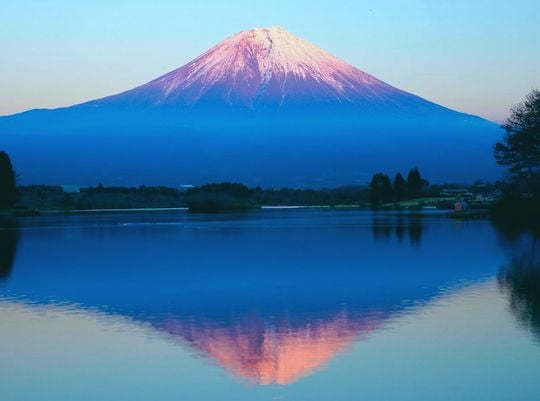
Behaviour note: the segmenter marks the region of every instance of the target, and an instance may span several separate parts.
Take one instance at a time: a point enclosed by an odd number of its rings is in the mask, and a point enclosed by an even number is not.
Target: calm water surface
[[[232,400],[236,401],[279,400],[415,400],[540,400],[540,245],[530,234],[503,234],[484,221],[461,222],[435,216],[420,218],[404,215],[351,211],[265,210],[246,214],[191,215],[183,211],[57,215],[19,219],[11,229],[0,230],[0,399],[7,401],[152,400]]]

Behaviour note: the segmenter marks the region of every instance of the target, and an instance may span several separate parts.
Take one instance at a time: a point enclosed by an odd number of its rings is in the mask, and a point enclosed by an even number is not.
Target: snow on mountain
[[[330,103],[354,105],[381,105],[402,107],[410,103],[440,107],[393,87],[331,55],[308,41],[300,38],[277,26],[243,31],[230,37],[187,64],[146,84],[121,94],[103,99],[97,102],[123,102],[149,104],[154,106],[167,105],[178,105],[191,106],[209,103],[221,103],[231,106],[255,109],[260,105],[271,105],[277,107],[311,104],[315,102],[326,104]]]

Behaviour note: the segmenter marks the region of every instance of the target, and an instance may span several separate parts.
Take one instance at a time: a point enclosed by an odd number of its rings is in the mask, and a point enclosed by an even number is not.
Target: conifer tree
[[[420,197],[422,195],[423,181],[419,171],[416,167],[410,170],[407,179],[407,187],[408,195],[411,199]]]
[[[17,199],[16,176],[14,171],[12,165],[11,161],[8,155],[5,151],[0,151],[0,209],[4,209],[11,208],[14,206]]]
[[[401,173],[397,173],[394,180],[393,189],[394,200],[398,202],[403,200],[406,199],[407,188],[407,184]]]

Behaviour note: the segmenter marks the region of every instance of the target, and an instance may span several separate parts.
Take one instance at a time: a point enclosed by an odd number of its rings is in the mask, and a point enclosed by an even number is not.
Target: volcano
[[[324,187],[367,182],[373,172],[383,171],[391,174],[417,165],[427,177],[435,181],[463,181],[496,178],[499,173],[492,159],[491,148],[500,135],[498,126],[478,117],[454,111],[389,85],[279,27],[243,31],[230,37],[187,64],[152,81],[122,93],[65,108],[50,110],[35,110],[0,118],[0,146],[10,153],[23,183],[94,184],[99,181],[117,185],[162,184],[166,185],[199,184],[215,181],[240,181],[247,184],[265,186]]]
[[[308,111],[314,106],[323,108],[330,107],[344,108],[348,106],[355,111],[367,111],[392,109],[407,112],[425,110],[443,111],[441,107],[393,87],[331,55],[307,41],[297,37],[279,27],[273,27],[268,29],[258,29],[241,32],[229,38],[186,65],[135,89],[113,96],[85,104],[89,106],[117,105],[161,107],[166,106],[195,109],[211,106],[231,109],[259,111],[301,109]]]

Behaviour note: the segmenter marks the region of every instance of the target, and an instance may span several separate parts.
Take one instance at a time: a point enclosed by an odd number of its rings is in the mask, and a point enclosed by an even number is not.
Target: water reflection
[[[8,227],[0,221],[0,281],[7,279],[11,274],[16,255],[17,241],[18,237],[18,233],[16,229]],[[4,226],[5,228],[1,228]]]
[[[368,315],[350,316],[346,311],[333,317],[312,321],[304,325],[295,324],[294,317],[286,316],[270,319],[264,316],[256,315],[241,318],[229,325],[220,325],[210,321],[196,321],[171,318],[162,323],[162,329],[173,336],[182,338],[199,351],[213,358],[236,375],[263,385],[274,384],[287,385],[323,366],[336,355],[346,349],[363,334],[377,328],[379,321],[378,317]]]
[[[464,230],[459,237],[470,246],[452,249],[452,260],[438,257],[447,253],[455,235],[448,222],[430,222],[430,236],[424,236],[424,224],[420,218],[398,216],[382,218],[356,213],[334,213],[295,212],[268,218],[259,213],[256,219],[224,220],[226,217],[167,216],[162,224],[138,224],[131,214],[127,223],[117,224],[121,217],[116,216],[114,225],[84,225],[83,216],[61,217],[61,229],[57,221],[51,221],[52,230],[23,230],[25,249],[17,258],[17,274],[12,276],[1,289],[0,296],[35,304],[68,303],[81,311],[96,310],[115,316],[123,316],[163,333],[172,341],[188,345],[202,355],[215,361],[236,375],[260,384],[290,384],[320,368],[355,342],[374,334],[391,318],[413,307],[421,307],[447,287],[463,280],[474,280],[492,274],[492,266],[483,262],[493,251],[488,244],[491,227],[477,223],[482,236],[473,230]],[[387,241],[394,235],[397,241]],[[417,251],[422,241],[422,252]]]
[[[498,281],[501,288],[509,294],[509,303],[510,309],[520,323],[525,327],[529,329],[535,334],[536,338],[540,341],[540,241],[536,236],[525,233],[520,233],[513,232],[508,235],[503,232],[504,238],[509,246],[510,254],[508,263],[502,267],[498,276]]]
[[[400,243],[407,237],[410,243],[410,244],[416,247],[420,247],[424,226],[423,228],[422,218],[400,214],[388,216],[375,214],[372,219],[372,232],[375,240],[384,241],[388,241],[394,235]]]

